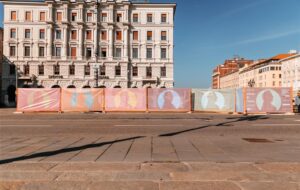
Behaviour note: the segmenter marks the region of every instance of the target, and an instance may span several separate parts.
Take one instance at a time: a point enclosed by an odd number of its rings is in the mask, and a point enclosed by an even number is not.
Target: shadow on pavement
[[[112,144],[121,142],[128,141],[141,138],[143,138],[146,136],[137,136],[135,137],[127,138],[118,140],[110,141],[99,143],[93,144],[89,144],[81,146],[66,148],[61,149],[57,150],[44,152],[36,153],[29,155],[22,156],[8,159],[2,160],[0,160],[0,165],[5,164],[11,163],[13,162],[27,160],[40,157],[46,157],[53,156],[59,154],[66,153],[70,152],[83,150],[87,149],[100,147],[108,144]]]
[[[236,120],[231,121],[223,122],[216,124],[212,124],[198,127],[185,130],[169,133],[167,133],[159,135],[159,137],[166,137],[173,136],[188,132],[193,131],[210,127],[217,126],[228,126],[228,124],[230,124],[242,121],[254,121],[262,119],[268,119],[268,117],[262,116],[243,116],[245,117],[241,117],[233,118]],[[232,118],[228,118],[226,119],[230,119]]]

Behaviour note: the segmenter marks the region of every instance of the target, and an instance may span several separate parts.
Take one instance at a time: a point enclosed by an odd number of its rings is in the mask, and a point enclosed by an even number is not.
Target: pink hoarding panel
[[[61,110],[65,112],[72,111],[77,112],[75,111],[81,112],[98,111],[102,111],[103,105],[103,96],[104,90],[102,89],[62,89],[61,108]]]
[[[146,111],[146,103],[147,105],[146,98],[146,89],[105,89],[105,110],[108,111]]]
[[[60,111],[60,89],[40,89],[20,88],[19,87],[17,96],[18,98],[17,105],[17,109],[18,111],[27,112],[40,112],[45,111],[52,112],[56,112]]]
[[[148,110],[151,111],[183,111],[183,112],[192,110],[191,109],[191,90],[189,89],[148,89]]]
[[[292,112],[291,99],[291,89],[289,88],[247,88],[246,91],[246,108],[248,113],[281,113]]]

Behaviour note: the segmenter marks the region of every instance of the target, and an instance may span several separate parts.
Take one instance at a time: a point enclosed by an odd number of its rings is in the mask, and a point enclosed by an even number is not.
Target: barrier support
[[[244,104],[244,113],[242,114],[247,115],[248,115],[247,112],[247,92],[246,88],[243,88],[243,92]]]

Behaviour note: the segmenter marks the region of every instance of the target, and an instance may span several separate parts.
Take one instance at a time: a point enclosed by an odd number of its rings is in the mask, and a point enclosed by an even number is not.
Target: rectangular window
[[[167,55],[166,57],[166,48],[161,48],[161,59],[166,59]]]
[[[25,20],[27,21],[31,21],[31,12],[30,11],[26,11],[25,14]]]
[[[147,48],[147,52],[146,55],[147,53],[146,58],[148,59],[152,59],[152,48]]]
[[[63,21],[62,20],[62,12],[57,12],[56,15],[56,20],[59,22]]]
[[[90,13],[87,13],[87,22],[92,22],[92,15],[94,14]]]
[[[152,68],[150,67],[146,67],[146,77],[148,78],[152,78]]]
[[[134,41],[138,41],[138,31],[133,31],[133,39]]]
[[[55,55],[56,57],[60,57],[61,55],[61,47],[56,47],[55,50]]]
[[[116,52],[115,57],[117,58],[121,58],[121,48],[116,48]]]
[[[153,22],[152,15],[153,14],[147,14],[147,21],[148,23],[152,23]]]
[[[167,21],[167,15],[165,14],[161,14],[161,23],[166,23]]]
[[[166,77],[166,67],[161,67],[161,77]]]
[[[152,41],[152,31],[147,31],[147,39],[148,41]]]
[[[30,37],[30,29],[25,29],[25,39],[29,39]]]
[[[60,39],[58,40],[62,39],[62,35],[60,34],[62,34],[61,31],[62,30],[56,30],[56,39]]]
[[[138,57],[138,48],[133,48],[132,53],[132,58],[137,59]]]
[[[39,20],[41,21],[45,21],[45,12],[40,12],[40,16]]]
[[[106,48],[101,48],[101,56],[102,58],[106,58],[107,56],[107,52]]]
[[[30,46],[25,46],[24,49],[24,56],[29,57],[30,55]]]
[[[30,71],[29,65],[24,65],[24,69],[23,67],[24,71],[24,75],[27,76],[29,75],[29,71]]]
[[[16,37],[16,29],[11,29],[10,34],[10,38],[11,38],[15,39]]]
[[[91,30],[87,30],[86,33],[86,39],[88,40],[92,40],[92,31]]]
[[[73,22],[77,20],[77,13],[73,12],[72,14],[71,12],[71,19]]]
[[[91,58],[92,54],[92,50],[89,46],[87,49],[86,47],[86,58],[89,59]]]
[[[133,14],[133,21],[134,23],[138,23],[139,19],[139,18],[138,14]]]
[[[69,75],[75,75],[75,65],[69,65]]]
[[[122,32],[120,31],[116,31],[116,40],[121,41],[122,39]]]
[[[12,21],[16,21],[17,19],[17,15],[16,11],[11,11],[11,19]]]
[[[10,56],[12,57],[16,56],[16,46],[10,46]]]
[[[117,14],[116,19],[117,22],[122,22],[122,14]]]
[[[100,74],[101,76],[105,76],[106,74],[106,67],[104,66],[100,66]]]
[[[107,22],[107,13],[103,13],[101,14],[102,22]]]
[[[74,58],[77,56],[77,48],[75,47],[71,47],[71,57]]]
[[[121,66],[115,66],[115,75],[117,76],[121,76]]]
[[[10,76],[11,75],[15,75],[16,73],[16,66],[14,64],[10,64],[9,69]]]
[[[44,57],[45,55],[45,48],[43,47],[39,47],[39,57]]]
[[[136,66],[132,67],[132,75],[133,77],[137,77],[138,75],[138,68],[139,67]]]
[[[86,76],[90,76],[90,72],[91,68],[90,70],[90,65],[85,65],[84,68],[84,72]]]
[[[39,35],[40,39],[45,39],[45,29],[40,29],[40,31]]]
[[[43,76],[44,74],[44,65],[38,65],[38,71],[39,75]]]
[[[72,30],[71,33],[71,38],[72,40],[76,40],[77,38],[77,30]]]
[[[166,41],[167,39],[167,32],[166,31],[162,31],[161,34],[161,39],[162,41]]]
[[[60,69],[59,65],[54,65],[53,67],[53,71],[54,75],[60,75]]]
[[[101,40],[107,40],[107,31],[101,31]]]

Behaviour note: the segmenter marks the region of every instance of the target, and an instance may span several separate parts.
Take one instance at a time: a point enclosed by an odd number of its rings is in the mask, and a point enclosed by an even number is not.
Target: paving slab
[[[165,182],[160,184],[160,190],[243,190],[240,188],[235,184],[231,182]]]
[[[243,189],[244,190],[300,190],[300,187],[295,183],[277,182],[241,182],[240,185]]]

